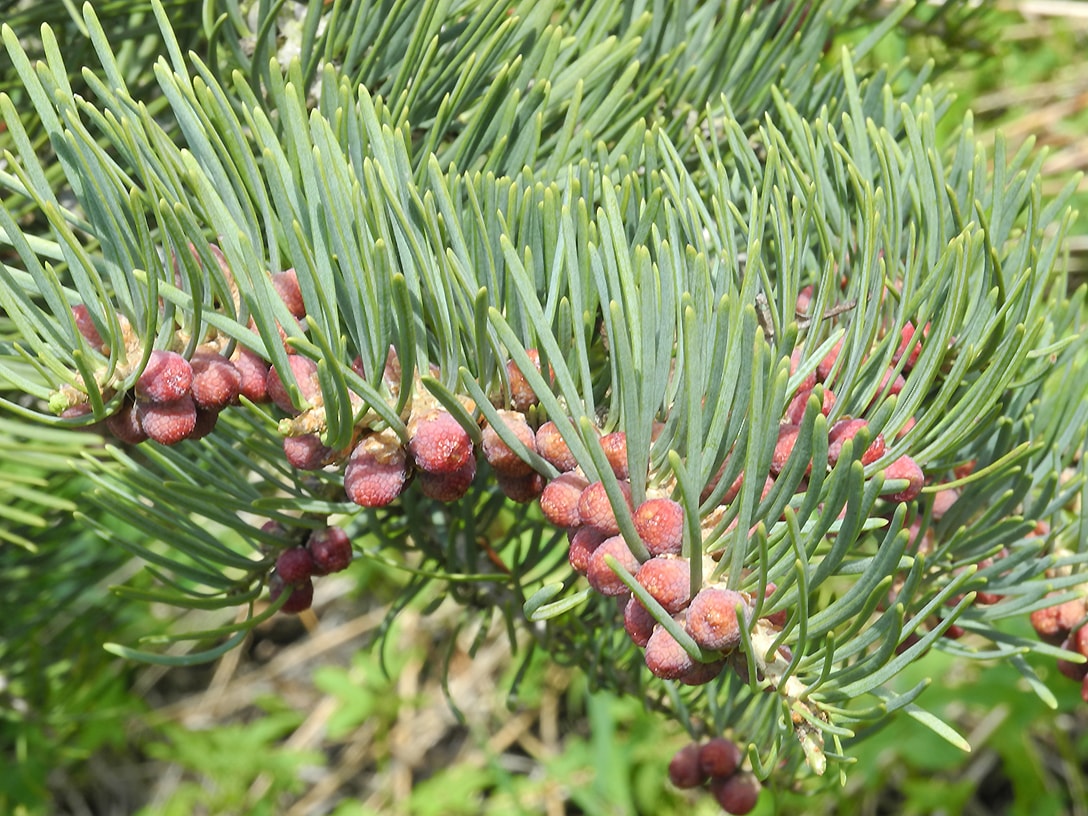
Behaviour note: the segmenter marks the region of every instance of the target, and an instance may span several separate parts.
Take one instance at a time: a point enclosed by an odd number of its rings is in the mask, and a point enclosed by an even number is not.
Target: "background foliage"
[[[501,616],[465,617],[464,606],[444,598],[445,589],[384,565],[377,545],[396,533],[379,535],[366,566],[322,587],[319,628],[300,640],[305,624],[276,619],[250,632],[245,647],[208,670],[137,669],[113,660],[95,644],[221,625],[223,620],[194,608],[183,618],[129,599],[154,588],[146,576],[135,576],[126,549],[145,547],[141,533],[82,501],[94,473],[111,466],[91,439],[10,422],[0,430],[8,495],[0,568],[5,616],[0,737],[18,772],[0,780],[0,806],[77,811],[90,802],[126,811],[189,813],[198,802],[215,812],[280,812],[287,801],[301,814],[334,804],[336,813],[465,813],[668,812],[691,808],[684,798],[660,785],[668,755],[687,738],[627,697],[586,693],[585,681],[537,652],[525,663],[511,658]],[[1059,700],[1058,727],[1033,695],[1007,693],[1024,681],[1009,665],[954,664],[935,650],[900,679],[903,691],[925,676],[949,678],[929,691],[926,704],[956,724],[977,750],[967,758],[903,720],[857,747],[871,773],[852,773],[847,793],[873,810],[892,806],[905,813],[978,808],[1010,796],[1020,809],[1038,805],[1043,790],[1062,807],[1081,807],[1085,750],[1083,706],[1069,687],[1053,682]],[[118,68],[136,94],[147,88],[150,112],[156,112],[149,72],[156,39],[150,17],[118,3],[98,15],[125,42]],[[22,33],[36,13],[73,28],[62,42],[69,65],[96,63],[67,50],[88,45],[52,4],[29,4],[7,20]],[[784,788],[762,807],[783,812],[832,812],[843,793],[832,785],[824,801]],[[232,54],[255,94],[274,86],[259,56],[276,47],[270,36]],[[496,150],[480,169],[520,168],[527,155],[560,155],[543,136]],[[766,103],[766,66],[742,66],[752,94],[738,93],[734,108],[754,121]],[[563,113],[542,101],[528,130],[477,112],[475,122],[501,122],[511,132],[548,132],[561,141]],[[1018,78],[1047,72],[1029,38],[1001,54]],[[957,84],[995,82],[994,56],[965,67],[951,48]],[[470,129],[438,148],[443,166],[465,163],[474,137]],[[933,39],[883,40],[871,59],[924,52]],[[443,117],[440,87],[413,89],[412,110]],[[244,24],[240,8],[233,11],[208,48],[230,49]],[[668,49],[651,37],[610,51],[629,58],[638,49],[647,65]],[[393,101],[407,85],[404,62],[371,87]],[[1049,41],[1083,43],[1075,21],[1045,21]],[[622,59],[618,55],[592,72],[600,95],[617,82]],[[186,47],[200,42],[201,30],[174,26]],[[1006,31],[1020,18],[994,15],[983,22]],[[441,643],[449,671],[440,671],[427,659]],[[380,77],[381,49],[359,59]],[[815,28],[808,49],[823,50],[825,33]],[[384,613],[399,597],[408,606],[393,619]],[[91,456],[82,474],[70,471],[68,461]],[[183,4],[167,8],[175,19],[193,19]],[[794,77],[794,96],[806,96],[805,77]],[[112,599],[106,587],[123,583],[128,593]],[[24,203],[8,196],[4,205],[17,215]],[[857,43],[865,37],[864,29],[840,35]],[[474,589],[453,587],[463,605]],[[571,77],[587,73],[587,65],[572,63]],[[587,109],[595,102],[591,86],[584,91]],[[77,503],[84,516],[76,522],[69,514]],[[582,26],[606,25],[587,14]],[[511,689],[513,713],[502,707]],[[4,89],[19,87],[9,72]],[[498,514],[492,524],[512,523]]]

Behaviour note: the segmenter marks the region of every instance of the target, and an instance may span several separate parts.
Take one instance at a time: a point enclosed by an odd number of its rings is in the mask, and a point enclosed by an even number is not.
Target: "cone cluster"
[[[1084,597],[1079,597],[1037,610],[1031,614],[1031,622],[1040,639],[1045,642],[1088,659],[1088,606]],[[1056,664],[1060,673],[1071,680],[1081,684],[1081,697],[1088,703],[1088,662],[1077,662],[1066,659],[1059,659]]]
[[[350,565],[353,555],[350,539],[340,527],[331,526],[311,533],[303,545],[287,547],[279,553],[273,570],[269,577],[270,602],[274,602],[285,592],[289,594],[279,611],[296,614],[310,608],[312,604],[314,591],[313,578],[344,570]],[[275,522],[268,522],[263,530],[273,535],[283,535],[283,529]]]
[[[723,737],[715,737],[703,743],[691,742],[675,753],[669,765],[668,774],[671,782],[679,789],[706,789],[722,808],[725,813],[741,816],[749,813],[755,808],[762,787],[758,779],[749,771],[742,767],[744,752],[738,744]]]

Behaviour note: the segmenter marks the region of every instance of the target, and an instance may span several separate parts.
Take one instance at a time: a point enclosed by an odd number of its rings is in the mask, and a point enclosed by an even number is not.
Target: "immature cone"
[[[624,608],[624,629],[635,644],[641,648],[645,648],[657,623],[653,616],[641,603],[637,598],[632,596],[627,601]]]
[[[455,471],[438,473],[421,470],[416,474],[416,482],[426,497],[443,502],[451,502],[459,500],[466,494],[475,476],[477,467],[475,458],[470,456],[464,464]]]
[[[297,319],[305,318],[307,312],[295,270],[294,268],[271,274],[271,281],[274,289],[287,307],[289,312]]]
[[[169,402],[138,402],[136,408],[141,426],[149,438],[164,445],[174,445],[189,437],[195,429],[197,417],[196,407],[192,398],[187,395],[182,398]]]
[[[141,423],[137,413],[135,404],[130,401],[126,400],[117,411],[105,420],[105,427],[112,435],[124,443],[133,445],[138,444],[148,439],[148,435]]]
[[[892,359],[896,363],[906,355],[907,359],[904,365],[904,370],[910,371],[916,363],[922,349],[921,341],[916,338],[917,333],[915,325],[908,321],[900,331],[900,342]],[[926,323],[920,335],[924,338],[928,333],[930,324]]]
[[[541,496],[544,486],[544,479],[535,471],[528,474],[519,476],[512,476],[496,473],[496,481],[503,494],[512,501],[520,503],[527,503]]]
[[[886,368],[883,374],[881,382],[875,395],[869,407],[876,406],[880,399],[885,398],[890,395],[899,395],[906,384],[906,381],[902,374],[895,373],[893,368]]]
[[[176,401],[189,396],[193,378],[193,371],[188,361],[178,353],[157,349],[152,351],[145,367],[137,379],[134,390],[138,400],[142,401],[164,403]]]
[[[678,680],[693,671],[697,665],[695,661],[672,636],[668,631],[659,625],[653,631],[645,647],[645,661],[652,674],[662,679]]]
[[[720,659],[718,660],[706,663],[696,661],[692,669],[687,672],[679,678],[679,682],[685,685],[693,686],[704,685],[710,683],[718,677],[726,667],[726,659]]]
[[[515,410],[523,412],[527,410],[538,402],[537,396],[521,370],[513,360],[509,360],[506,364],[506,369],[511,395],[511,404]],[[528,349],[526,352],[531,362],[539,373],[540,369],[539,355],[536,349]]]
[[[568,557],[571,568],[580,573],[585,574],[588,568],[590,558],[599,546],[606,538],[601,532],[589,527],[579,527],[568,530],[569,546]]]
[[[321,394],[317,373],[317,364],[314,360],[297,354],[288,356],[288,364],[297,383],[302,400],[311,404],[318,400]],[[266,382],[267,394],[271,401],[287,413],[298,414],[299,410],[294,406],[282,377],[275,367],[271,367],[268,372]]]
[[[746,612],[748,608],[746,599],[737,591],[716,587],[704,587],[693,598],[688,608],[686,616],[686,630],[700,647],[711,650],[730,651],[736,648],[741,642],[741,623],[736,616],[738,605]]]
[[[631,552],[623,538],[617,535],[604,540],[590,556],[586,574],[588,582],[599,593],[606,596],[619,596],[629,592],[626,586],[604,559],[610,555],[633,576],[639,568],[639,562]]]
[[[749,772],[741,771],[724,778],[720,777],[711,779],[710,786],[711,793],[726,813],[736,816],[742,816],[751,812],[757,804],[761,786],[757,778]]]
[[[442,409],[433,409],[409,421],[408,429],[409,435],[408,449],[418,470],[433,474],[453,474],[462,470],[473,457],[473,445],[467,432],[449,412]]]
[[[700,771],[707,777],[724,777],[732,775],[739,767],[743,759],[743,753],[737,744],[723,737],[714,737],[700,747],[698,753],[698,760]]]
[[[800,430],[799,426],[791,423],[785,423],[780,425],[778,437],[774,450],[770,467],[771,474],[778,475],[784,470],[789,459],[792,454],[798,438]],[[811,461],[806,466],[806,474],[811,471]]]
[[[311,607],[313,599],[313,586],[312,579],[308,578],[298,584],[288,584],[274,572],[269,581],[269,602],[275,602],[282,593],[286,591],[290,593],[289,598],[279,610],[283,612],[297,614]]]
[[[1058,659],[1056,666],[1059,672],[1065,676],[1077,682],[1082,682],[1088,674],[1088,663],[1076,663],[1063,659]],[[1085,654],[1079,647],[1078,640],[1088,641],[1088,627],[1083,627],[1061,643],[1062,648],[1069,651]],[[1084,642],[1083,646],[1088,647],[1088,642]],[[1086,633],[1079,637],[1081,632]]]
[[[205,350],[197,350],[189,361],[192,372],[191,394],[198,408],[215,411],[219,411],[228,405],[237,401],[242,387],[242,375],[232,362],[219,353]]]
[[[235,368],[240,373],[239,394],[254,403],[264,403],[270,400],[267,388],[267,380],[270,367],[268,362],[252,351],[242,347],[238,347],[230,359]]]
[[[612,470],[617,479],[624,480],[628,479],[629,471],[627,456],[627,443],[625,431],[616,431],[605,435],[600,438],[600,444]]]
[[[688,605],[690,594],[690,565],[687,559],[675,557],[654,557],[642,563],[635,575],[636,581],[670,614],[675,614]]]
[[[314,565],[310,551],[303,547],[291,547],[281,552],[277,559],[275,567],[276,573],[286,584],[299,584],[312,576]]]
[[[945,514],[951,510],[960,497],[960,491],[955,488],[941,490],[934,495],[931,507],[931,516],[934,521],[939,521]],[[982,568],[984,566],[981,562],[978,567]]]
[[[771,614],[764,614],[763,619],[773,626],[779,629],[784,627],[788,619],[788,609],[783,609]],[[776,592],[777,586],[772,582],[768,582],[765,592],[765,598],[768,599]]]
[[[581,524],[581,517],[579,513],[579,500],[588,483],[584,476],[577,473],[563,473],[544,487],[539,500],[541,510],[546,519],[555,526],[566,529],[575,528]]]
[[[195,411],[196,417],[195,423],[193,429],[188,436],[189,439],[194,440],[202,439],[213,431],[217,423],[220,412],[216,410],[204,409],[198,406]]]
[[[582,523],[596,528],[607,535],[616,535],[620,530],[615,511],[611,504],[603,482],[595,482],[588,485],[579,497],[578,506],[578,512]],[[625,482],[619,482],[619,487],[630,511],[633,512],[633,508],[630,485]]]
[[[561,472],[571,471],[578,467],[578,463],[554,421],[549,420],[541,425],[537,430],[535,436],[535,443],[538,454]]]
[[[790,402],[784,415],[785,420],[790,424],[801,425],[808,402],[814,390],[810,388],[797,394]],[[835,396],[830,388],[824,387],[822,391],[821,402],[821,413],[825,416],[829,415],[835,404]]]
[[[908,483],[907,487],[887,497],[892,501],[898,502],[911,501],[919,495],[924,483],[924,474],[914,459],[907,455],[903,455],[888,465],[884,470],[886,482],[895,479],[906,479]]]
[[[322,575],[338,572],[347,568],[352,562],[353,555],[350,539],[341,527],[331,526],[311,534],[306,545],[313,562],[315,574]]]
[[[841,454],[842,448],[846,441],[853,438],[864,429],[868,429],[868,422],[864,419],[844,418],[833,425],[828,436],[829,441],[828,450],[828,463],[832,468],[836,465]],[[859,461],[864,465],[870,464],[883,456],[885,449],[885,441],[882,434],[877,434],[872,440]]]
[[[108,353],[108,349],[94,323],[86,306],[79,304],[71,308],[77,329],[93,349],[102,353]]]
[[[408,476],[406,453],[391,430],[365,436],[357,445],[350,456],[344,473],[344,486],[349,500],[363,507],[373,508],[386,506],[399,497],[405,486]]]
[[[733,481],[719,500],[719,504],[724,506],[730,504],[736,497],[739,493],[743,485],[744,475],[743,471],[735,477]],[[721,465],[716,473],[709,481],[702,491],[700,497],[700,502],[704,502],[708,499],[718,486],[729,462],[728,457]]]
[[[326,464],[334,452],[331,448],[323,444],[318,434],[312,433],[293,437],[285,437],[282,443],[286,460],[294,467],[300,470],[319,470]]]
[[[645,501],[634,511],[633,520],[636,531],[652,557],[670,554],[679,555],[682,549],[684,524],[684,509],[678,502],[667,498],[652,498]]]
[[[1033,627],[1041,640],[1052,645],[1059,645],[1085,617],[1086,607],[1084,599],[1078,598],[1031,612],[1030,620]]]
[[[827,382],[834,366],[842,349],[843,341],[839,339],[820,362],[817,367],[816,373],[818,381]]]
[[[522,459],[517,453],[503,441],[493,426],[489,425],[482,430],[481,449],[487,462],[497,474],[514,477],[527,476],[533,472],[531,464]],[[522,413],[501,410],[497,413],[504,424],[524,446],[530,450],[535,450],[535,436]]]
[[[670,762],[668,769],[669,779],[679,789],[693,789],[699,787],[707,781],[709,777],[701,770],[699,762],[700,746],[696,743],[689,743],[676,752]]]

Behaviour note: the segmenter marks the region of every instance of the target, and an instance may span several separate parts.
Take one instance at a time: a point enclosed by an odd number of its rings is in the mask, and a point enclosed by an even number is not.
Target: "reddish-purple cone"
[[[202,439],[213,431],[218,421],[220,411],[203,409],[197,406],[196,411],[196,420],[193,429],[190,433],[188,438],[193,440]]]
[[[314,571],[314,565],[310,551],[304,547],[292,547],[282,551],[276,560],[275,569],[277,575],[287,584],[298,584],[310,578]]]
[[[497,474],[508,476],[526,476],[532,473],[532,466],[524,460],[509,446],[502,439],[494,427],[489,425],[482,430],[481,449],[487,462]],[[499,417],[507,429],[529,450],[535,450],[535,436],[522,413],[500,410]]]
[[[571,471],[578,467],[578,463],[554,421],[549,420],[541,425],[537,430],[535,436],[535,443],[538,454],[561,472]]]
[[[599,593],[606,596],[619,596],[629,592],[626,586],[605,560],[606,556],[611,556],[631,574],[635,574],[639,567],[639,562],[631,552],[623,538],[617,535],[604,540],[590,556],[586,574],[589,583]]]
[[[178,353],[157,349],[152,351],[145,367],[137,379],[134,390],[138,400],[142,401],[162,403],[174,402],[189,396],[193,378],[193,371],[188,361]]]
[[[362,507],[374,508],[386,506],[398,498],[403,491],[408,476],[407,459],[404,449],[390,434],[371,434],[359,442],[353,451],[345,468],[344,485],[349,500]]]
[[[230,404],[236,402],[241,391],[242,375],[230,360],[217,352],[197,350],[190,360],[192,372],[191,394],[198,407],[207,410],[218,411]]]
[[[747,611],[747,600],[737,591],[716,587],[704,587],[693,598],[688,608],[686,616],[686,630],[700,647],[711,650],[730,651],[736,648],[741,642],[741,632],[736,610],[738,606]]]
[[[622,431],[616,431],[605,435],[600,438],[600,444],[612,470],[617,479],[626,480],[629,474],[626,434]]]
[[[524,412],[530,407],[538,402],[537,396],[521,370],[513,360],[508,360],[506,364],[507,377],[511,394],[511,404],[515,410]],[[528,349],[526,353],[538,372],[540,371],[539,353],[534,349]]]
[[[864,419],[856,418],[844,418],[834,424],[829,432],[828,463],[832,468],[836,465],[841,454],[842,448],[846,441],[852,439],[864,429],[868,429],[868,422]],[[882,434],[877,434],[871,441],[860,460],[864,466],[873,463],[883,455],[885,450],[885,440]]]
[[[437,409],[410,421],[408,426],[409,436],[408,450],[419,470],[435,475],[461,473],[469,461],[473,459],[473,445],[468,433],[448,411]]]
[[[704,502],[708,499],[718,486],[722,478],[729,463],[728,457],[721,465],[716,473],[702,490],[700,496],[700,502]],[[735,477],[733,481],[719,500],[720,505],[727,505],[735,499],[743,485],[744,477],[743,471]]]
[[[328,462],[333,453],[332,449],[322,443],[320,436],[316,432],[293,437],[285,437],[282,442],[286,460],[294,467],[300,470],[319,470]]]
[[[657,622],[651,613],[634,597],[630,597],[624,607],[624,629],[635,644],[642,648],[646,646]]]
[[[423,470],[419,471],[416,476],[416,482],[425,496],[432,499],[443,502],[451,502],[459,500],[466,494],[475,476],[477,467],[475,458],[470,456],[460,468],[454,471],[436,473]]]
[[[650,559],[641,564],[634,576],[638,582],[670,615],[678,612],[687,606],[690,598],[690,564],[688,560],[674,556],[670,557],[659,556]]]
[[[134,403],[126,400],[117,411],[105,420],[105,427],[112,435],[122,442],[133,445],[138,444],[149,438],[141,423]]]
[[[724,778],[712,778],[710,784],[710,790],[715,799],[725,812],[734,816],[742,816],[751,812],[757,803],[761,787],[757,777],[746,771],[741,771]]]
[[[272,274],[271,281],[274,289],[287,307],[289,312],[297,319],[304,318],[307,313],[296,272],[294,268]]]
[[[174,445],[189,437],[196,427],[197,413],[195,403],[189,395],[170,402],[156,402],[138,403],[136,408],[141,426],[149,438],[164,445]]]
[[[1082,682],[1088,674],[1088,663],[1077,663],[1064,659],[1058,659],[1056,666],[1058,671],[1068,678],[1077,682]],[[1077,639],[1088,640],[1088,637],[1077,638],[1082,631],[1088,635],[1088,627],[1083,627],[1060,644],[1064,650],[1085,654],[1078,649]]]
[[[248,349],[239,347],[232,356],[231,361],[240,376],[239,395],[255,403],[263,403],[269,401],[267,383],[270,366],[267,362],[254,352]]]
[[[686,745],[676,752],[670,762],[668,769],[669,780],[679,789],[691,789],[698,788],[708,780],[708,776],[701,771],[699,764],[700,746],[694,742]]]
[[[696,666],[696,662],[671,635],[666,629],[658,625],[648,639],[645,649],[645,662],[652,674],[663,679],[678,680],[691,672]]]
[[[799,426],[803,420],[807,404],[815,389],[811,388],[797,394],[788,405],[784,415],[785,421]],[[822,391],[820,412],[825,416],[829,415],[835,403],[835,395],[830,388],[824,387]]]
[[[827,382],[831,374],[833,368],[842,350],[843,341],[841,339],[833,345],[833,346],[818,365],[816,371],[817,379],[823,382]]]
[[[102,421],[83,422],[93,417],[93,409],[88,403],[77,403],[67,407],[59,414],[60,418],[71,421],[70,428],[83,432],[96,432],[100,433],[106,430]]]
[[[310,608],[313,600],[313,586],[312,579],[308,578],[298,584],[287,584],[277,573],[273,573],[269,581],[269,600],[274,603],[285,590],[290,593],[288,599],[280,608],[281,612],[296,614]]]
[[[719,736],[709,740],[700,747],[698,758],[700,770],[708,777],[723,777],[732,775],[739,767],[743,759],[743,754],[738,744]]]
[[[784,627],[788,619],[788,609],[781,609],[774,613],[770,614],[764,614],[763,619],[773,626],[779,629]],[[765,599],[770,599],[773,594],[777,591],[777,586],[772,582],[768,582],[765,592]]]
[[[680,555],[682,548],[684,524],[684,509],[678,502],[667,498],[650,498],[645,501],[634,511],[633,518],[635,529],[651,555],[658,556],[669,554]]]
[[[1070,634],[1072,630],[1080,625],[1085,618],[1086,610],[1085,601],[1082,597],[1037,610],[1030,614],[1030,621],[1037,634],[1043,641],[1057,646]]]
[[[692,669],[679,678],[679,682],[686,685],[693,686],[708,684],[720,676],[726,665],[726,659],[720,659],[715,661],[704,663],[696,661]]]
[[[775,446],[770,467],[771,474],[778,475],[785,467],[794,450],[800,431],[800,427],[790,423],[780,424],[778,439]],[[811,469],[811,461],[806,468],[806,475]]]
[[[350,540],[342,528],[333,526],[311,533],[306,545],[312,558],[315,574],[322,575],[338,572],[347,568],[352,563],[353,553]]]
[[[579,498],[578,507],[579,516],[582,523],[596,528],[607,535],[616,535],[620,530],[615,511],[610,502],[605,486],[602,482],[594,482],[586,487]],[[630,484],[620,481],[618,485],[627,505],[629,512],[633,512],[633,507]]]
[[[526,503],[541,496],[544,486],[544,480],[539,473],[532,472],[522,476],[512,476],[496,473],[496,481],[500,489],[506,497],[515,502]]]
[[[317,363],[312,359],[295,354],[287,357],[288,363],[298,385],[301,398],[305,403],[313,403],[320,395],[320,387],[317,374]],[[299,410],[294,406],[282,377],[275,367],[271,367],[268,371],[266,382],[267,395],[277,407],[291,414],[298,414]]]
[[[593,553],[606,538],[603,534],[593,528],[587,527],[579,527],[568,530],[569,547],[568,558],[571,567],[577,572],[585,574],[588,569],[589,561]]]
[[[896,374],[893,368],[886,368],[882,376],[882,379],[877,391],[869,407],[871,409],[878,404],[881,399],[891,395],[899,395],[907,383],[902,374]]]
[[[568,529],[579,526],[581,522],[579,511],[579,500],[589,482],[581,475],[573,472],[562,474],[547,484],[542,491],[539,502],[542,513],[549,522],[558,527]]]
[[[95,350],[104,353],[108,352],[104,342],[94,323],[86,306],[79,304],[72,307],[72,312],[78,332],[87,340],[89,345]]]
[[[909,320],[900,331],[900,341],[893,356],[893,362],[898,363],[905,355],[907,359],[903,369],[909,372],[915,365],[922,349],[921,341],[915,339],[917,332],[915,325]],[[923,338],[928,334],[929,324],[925,324],[921,333]]]
[[[898,502],[911,501],[919,495],[924,483],[924,475],[919,465],[909,455],[903,455],[888,465],[884,470],[885,482],[895,479],[905,479],[909,482],[906,487],[887,497],[892,501]]]

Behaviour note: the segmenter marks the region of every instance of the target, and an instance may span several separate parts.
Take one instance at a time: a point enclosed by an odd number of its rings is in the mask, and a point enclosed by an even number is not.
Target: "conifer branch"
[[[413,577],[404,597],[437,580],[467,606],[525,621],[538,643],[621,691],[644,687],[639,657],[656,677],[652,702],[698,733],[733,729],[751,742],[750,765],[765,777],[779,760],[822,774],[855,734],[900,709],[959,745],[963,739],[888,683],[931,647],[978,660],[1067,651],[1007,635],[1000,621],[1050,607],[1058,590],[1082,597],[1085,403],[1058,386],[1083,371],[1082,292],[1068,298],[1057,252],[1067,222],[1060,200],[1042,205],[1036,160],[998,148],[992,173],[968,126],[948,147],[936,137],[945,99],[919,82],[897,94],[886,75],[861,76],[849,51],[821,61],[829,31],[857,2],[829,2],[807,16],[799,4],[696,3],[688,18],[626,17],[623,3],[530,4],[464,3],[445,21],[438,3],[308,5],[296,22],[293,58],[274,52],[287,17],[248,18],[234,2],[207,16],[210,61],[186,52],[162,3],[153,5],[167,52],[152,67],[162,100],[154,109],[127,83],[102,22],[88,5],[82,21],[102,65],[76,94],[53,37],[46,33],[39,64],[6,25],[3,44],[51,147],[44,151],[9,96],[0,94],[9,139],[0,185],[31,202],[39,220],[33,231],[4,208],[0,300],[12,330],[0,343],[1,404],[22,416],[65,427],[105,422],[117,441],[87,460],[88,502],[143,534],[117,542],[153,566],[159,586],[142,596],[197,610],[248,610],[187,635],[197,652],[158,657],[111,645],[120,655],[177,662],[215,658],[271,612],[301,609],[313,566],[291,576],[289,560],[341,525],[364,540],[359,556],[397,564]],[[236,389],[213,409],[192,384],[199,366],[234,372]],[[673,599],[643,569],[675,570],[687,587]],[[661,507],[678,514],[667,545],[653,538]],[[699,629],[700,595],[712,628],[733,617],[731,636]],[[547,421],[571,466],[539,442]],[[579,583],[583,571],[597,594],[628,598],[623,614]],[[243,366],[257,366],[257,390],[243,390]],[[579,567],[576,538],[586,530],[591,541]],[[80,515],[105,538],[111,526]]]

